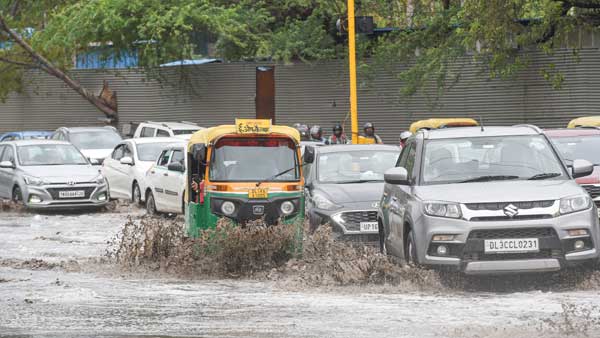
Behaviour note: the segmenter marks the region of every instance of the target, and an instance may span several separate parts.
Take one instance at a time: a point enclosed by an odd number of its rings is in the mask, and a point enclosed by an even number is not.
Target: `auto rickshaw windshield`
[[[289,169],[296,168],[271,180],[283,182],[300,180],[300,172],[296,148],[296,144],[291,139],[285,138],[224,138],[218,141],[214,146],[209,169],[210,182],[245,182],[262,181]]]

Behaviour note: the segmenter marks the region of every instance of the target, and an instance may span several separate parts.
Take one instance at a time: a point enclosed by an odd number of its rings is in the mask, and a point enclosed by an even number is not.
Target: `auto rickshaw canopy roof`
[[[432,118],[429,119],[417,121],[411,124],[410,128],[410,132],[414,133],[421,129],[436,129],[448,126],[456,127],[461,126],[478,126],[479,124],[477,121],[471,118]]]
[[[225,136],[233,136],[238,135],[247,137],[252,136],[256,137],[273,136],[285,136],[293,139],[298,145],[300,142],[300,133],[294,128],[286,126],[275,125],[271,125],[269,133],[252,134],[244,133],[239,133],[235,125],[222,125],[201,130],[193,134],[190,139],[188,146],[188,152],[194,144],[208,144],[215,140]]]
[[[600,116],[588,116],[584,117],[581,117],[574,119],[570,121],[567,127],[569,128],[584,127],[599,127],[600,125]]]

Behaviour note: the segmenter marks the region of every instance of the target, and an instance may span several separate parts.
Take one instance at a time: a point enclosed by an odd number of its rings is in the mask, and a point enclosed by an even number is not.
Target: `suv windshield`
[[[568,160],[580,159],[584,159],[596,165],[600,164],[600,136],[596,135],[592,136],[562,137],[552,138],[552,141],[556,146],[563,157]]]
[[[425,143],[423,166],[423,184],[443,184],[450,183],[504,180],[547,179],[563,179],[567,178],[559,160],[544,137],[540,135],[533,136],[505,136],[430,140]]]
[[[201,129],[182,129],[178,130],[172,130],[174,136],[175,135],[187,135],[192,134],[196,132]]]
[[[57,165],[87,165],[88,163],[84,156],[74,147],[72,145],[64,144],[46,144],[42,145],[37,145],[19,146],[17,150],[19,162],[22,166],[34,166]]]
[[[80,132],[74,132],[70,133],[69,141],[74,145],[80,149],[112,149],[122,140],[120,136],[115,132],[111,130],[107,129],[108,130],[96,130]]]
[[[174,143],[170,142],[166,142],[164,143],[157,143],[137,144],[136,147],[138,155],[138,159],[141,161],[149,161],[153,162],[156,161],[162,150]]]
[[[262,181],[289,169],[296,168],[271,180],[272,181],[300,181],[300,174],[295,143],[291,139],[279,138],[263,138],[241,139],[226,138],[218,141],[213,150],[213,155],[210,166],[210,181]]]
[[[399,152],[389,151],[362,151],[344,151],[320,154],[317,167],[318,179],[319,183],[356,183],[378,181],[383,181],[385,171],[393,167],[399,156]]]

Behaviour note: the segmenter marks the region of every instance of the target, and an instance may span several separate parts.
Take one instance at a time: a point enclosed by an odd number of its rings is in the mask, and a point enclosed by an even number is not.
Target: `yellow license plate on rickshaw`
[[[251,199],[264,199],[268,198],[268,188],[252,188],[254,189],[249,189],[248,194],[248,198]]]

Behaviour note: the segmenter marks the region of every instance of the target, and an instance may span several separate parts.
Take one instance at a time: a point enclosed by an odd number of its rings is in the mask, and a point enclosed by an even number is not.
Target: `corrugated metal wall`
[[[586,48],[576,57],[569,51],[561,51],[550,57],[540,53],[531,55],[529,67],[515,78],[507,80],[490,80],[468,56],[451,68],[455,74],[460,74],[460,81],[445,90],[439,97],[435,86],[430,85],[420,94],[406,98],[400,94],[401,81],[392,73],[382,70],[372,73],[368,80],[363,76],[359,78],[359,115],[361,124],[367,121],[375,123],[378,132],[386,142],[396,142],[399,132],[406,129],[413,120],[438,116],[481,116],[486,124],[506,125],[520,123],[531,123],[546,127],[564,126],[572,118],[584,115],[600,114],[600,51],[596,48]],[[99,93],[104,79],[108,80],[112,89],[117,91],[121,123],[149,120],[164,121],[190,120],[204,126],[231,123],[235,117],[250,117],[254,116],[255,74],[256,63],[223,63],[181,67],[162,68],[159,82],[133,70],[112,71],[79,70],[72,73],[86,88]],[[305,123],[322,125],[328,133],[335,122],[344,121],[349,130],[347,68],[342,60],[313,64],[275,65],[277,121],[282,124]],[[0,131],[27,129],[54,129],[61,126],[94,125],[102,115],[60,81],[40,73],[32,73],[23,94],[13,95],[0,106]],[[540,74],[542,69],[552,63],[565,75],[566,79],[561,90],[554,90]]]

